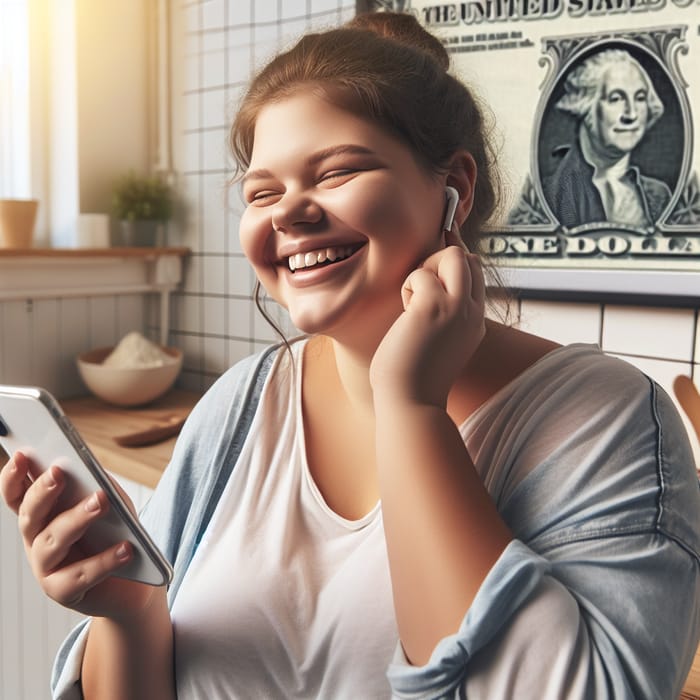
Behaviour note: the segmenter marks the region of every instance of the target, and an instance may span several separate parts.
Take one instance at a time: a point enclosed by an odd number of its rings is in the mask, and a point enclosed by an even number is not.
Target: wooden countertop
[[[196,393],[174,389],[155,402],[141,408],[122,408],[110,405],[92,396],[63,400],[59,403],[101,464],[109,471],[152,488],[156,485],[172,454],[176,438],[172,437],[157,444],[141,447],[120,447],[113,437],[142,430],[165,423],[174,416],[187,416],[201,395]]]

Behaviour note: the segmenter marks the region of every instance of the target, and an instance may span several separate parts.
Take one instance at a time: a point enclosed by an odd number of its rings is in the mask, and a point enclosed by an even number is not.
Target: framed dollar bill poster
[[[700,124],[700,0],[473,0],[444,4],[413,0],[404,2],[364,3],[364,9],[389,9],[411,12],[444,42],[452,58],[454,72],[475,89],[492,115],[500,169],[506,185],[502,218],[486,233],[485,251],[505,272],[506,281],[522,289],[700,298],[700,148],[693,140]]]

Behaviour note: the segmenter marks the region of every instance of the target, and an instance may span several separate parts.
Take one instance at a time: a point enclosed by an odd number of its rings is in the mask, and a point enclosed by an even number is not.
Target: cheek
[[[239,227],[239,239],[242,251],[254,266],[262,263],[265,258],[265,248],[269,227],[265,222],[270,217],[266,217],[260,212],[248,207],[242,215]]]
[[[427,216],[425,203],[416,202],[416,197],[411,198],[398,188],[366,187],[358,192],[348,192],[342,202],[338,202],[337,212],[347,226],[361,232],[374,241],[375,245],[385,243],[395,248],[397,252],[405,247],[415,247],[417,238],[428,240],[431,230],[439,225],[432,226]]]
[[[618,121],[621,111],[610,105],[602,106],[600,107],[599,114],[600,123],[603,129],[611,127]]]
[[[648,105],[645,101],[637,106],[637,113],[640,121],[644,126],[648,122],[649,116],[649,109]]]
[[[362,187],[354,188],[349,187],[337,189],[334,195],[333,208],[348,226],[369,235],[373,235],[389,228],[396,222],[397,209],[396,204],[396,193],[385,187],[373,187],[366,183]]]

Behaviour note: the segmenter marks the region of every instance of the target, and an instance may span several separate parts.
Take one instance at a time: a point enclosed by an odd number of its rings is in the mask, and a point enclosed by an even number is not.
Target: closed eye
[[[331,178],[338,177],[345,175],[350,174],[355,171],[351,169],[337,169],[323,174],[320,179],[322,180]]]
[[[326,183],[333,187],[340,185],[349,180],[362,171],[359,169],[337,169],[326,172],[319,177],[319,183]]]
[[[272,191],[262,191],[253,193],[247,197],[248,204],[267,204],[272,202],[275,198],[279,197],[279,193]]]

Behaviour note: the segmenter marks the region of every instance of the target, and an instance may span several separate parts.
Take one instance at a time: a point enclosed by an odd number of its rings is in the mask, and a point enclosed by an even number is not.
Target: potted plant
[[[173,189],[159,176],[138,175],[132,171],[118,179],[114,187],[112,205],[113,214],[121,223],[124,245],[145,246],[154,245],[160,240],[164,242],[165,225],[172,215],[173,209]]]

